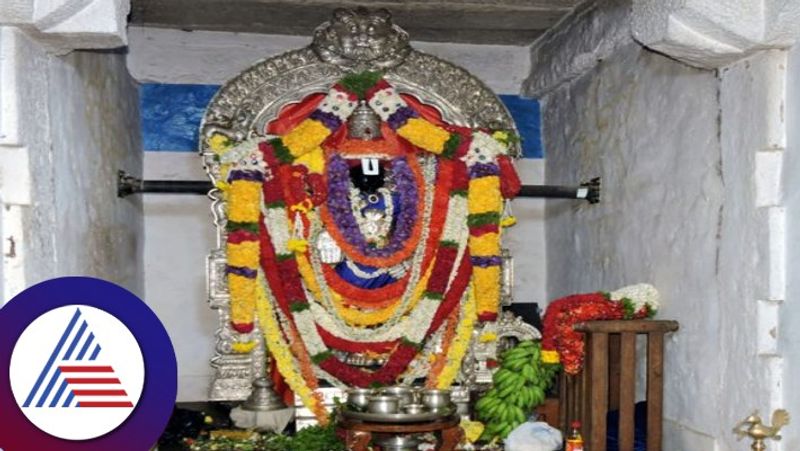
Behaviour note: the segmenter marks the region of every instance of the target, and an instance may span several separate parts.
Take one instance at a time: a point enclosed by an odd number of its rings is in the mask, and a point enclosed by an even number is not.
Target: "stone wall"
[[[142,163],[137,90],[126,69],[124,53],[74,52],[66,56],[55,59],[49,70],[51,135],[53,150],[54,211],[56,222],[56,273],[93,275],[122,285],[141,296],[144,291],[142,256],[144,241],[141,199],[135,196],[123,199],[116,197],[117,171],[122,169],[132,174],[141,174]]]
[[[794,124],[787,127],[787,156],[783,170],[784,200],[787,211],[786,221],[787,263],[787,287],[784,311],[780,319],[780,341],[779,348],[783,350],[785,363],[783,387],[784,393],[783,405],[797,418],[800,404],[800,326],[800,279],[796,275],[800,273],[800,178],[796,175],[800,174],[800,103],[800,46],[796,45],[788,55],[788,70],[786,104],[786,124]],[[784,433],[783,447],[787,450],[800,449],[800,428],[791,425]]]
[[[555,298],[572,293],[612,289],[635,282],[652,282],[662,293],[664,303],[658,317],[678,320],[682,328],[666,341],[665,450],[740,450],[730,428],[756,407],[767,413],[781,404],[781,352],[774,344],[782,274],[781,255],[785,247],[775,178],[781,175],[770,152],[780,151],[774,141],[782,115],[778,108],[781,52],[765,52],[718,72],[693,68],[642,48],[626,33],[628,4],[617,0],[584,6],[532,46],[532,72],[526,84],[529,94],[542,94],[543,137],[548,153],[546,164],[547,184],[558,184],[573,178],[603,177],[603,202],[594,206],[548,201],[547,212],[548,297]],[[535,65],[548,57],[557,64]]]
[[[0,122],[0,197],[3,203],[3,292],[5,300],[28,286],[48,278],[71,275],[84,275],[101,277],[120,284],[139,295],[143,293],[142,261],[143,227],[140,200],[116,198],[116,171],[120,168],[139,175],[142,162],[138,129],[137,89],[127,72],[124,54],[101,52],[76,52],[62,57],[50,55],[41,45],[14,28],[3,27],[0,33],[0,54],[2,118]]]

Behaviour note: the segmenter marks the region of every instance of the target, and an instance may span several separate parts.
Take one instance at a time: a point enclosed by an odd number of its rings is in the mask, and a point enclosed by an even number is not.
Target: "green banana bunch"
[[[485,423],[485,428],[480,440],[490,441],[496,438],[505,438],[514,429],[527,420],[533,409],[544,402],[547,391],[552,384],[559,369],[559,365],[544,364],[540,359],[541,347],[540,342],[526,341],[502,353],[500,367],[493,375],[493,386],[477,401],[475,408],[479,419]]]

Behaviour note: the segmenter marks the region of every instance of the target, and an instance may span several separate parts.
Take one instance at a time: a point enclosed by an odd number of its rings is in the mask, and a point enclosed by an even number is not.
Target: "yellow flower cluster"
[[[479,313],[495,313],[497,312],[500,295],[500,282],[501,270],[500,266],[490,266],[485,268],[477,267],[473,268],[473,281],[477,299]]]
[[[245,267],[251,269],[257,269],[259,262],[259,255],[260,249],[258,241],[244,241],[240,243],[227,243],[227,261],[230,266]]]
[[[482,334],[481,334],[479,338],[479,342],[482,343],[486,343],[493,342],[497,340],[497,334],[493,332],[486,332]]]
[[[206,140],[206,142],[209,147],[215,154],[220,155],[226,152],[230,148],[232,143],[229,138],[219,133],[216,133]]]
[[[462,419],[460,425],[464,432],[467,442],[472,443],[476,442],[479,439],[485,428],[484,424],[478,421],[473,421],[466,419]]]
[[[232,345],[232,352],[239,354],[248,354],[254,349],[256,344],[254,340],[244,342],[234,342]]]
[[[289,346],[284,340],[270,300],[262,285],[257,291],[256,304],[259,319],[264,335],[266,344],[272,356],[275,360],[277,368],[290,388],[300,397],[304,405],[312,411],[321,425],[328,425],[328,411],[308,385],[296,368]]]
[[[503,204],[503,200],[500,189],[500,181],[498,176],[487,176],[470,180],[469,185],[468,196],[469,214],[478,214],[496,212],[502,211]]]
[[[296,127],[281,138],[283,144],[295,158],[300,157],[318,149],[322,143],[330,134],[330,130],[317,120],[311,119],[305,119]]]
[[[254,315],[254,302],[256,291],[256,280],[235,274],[228,274],[228,286],[230,294],[231,320],[234,324],[252,324]]]
[[[421,118],[411,118],[401,127],[397,130],[398,134],[416,146],[436,154],[441,154],[445,148],[445,144],[450,138],[449,132]]]
[[[306,253],[308,246],[308,241],[304,239],[290,238],[287,243],[287,250],[292,252],[299,253]]]
[[[475,256],[492,256],[500,254],[500,235],[497,233],[486,233],[479,236],[470,236],[469,241],[470,255]]]
[[[512,216],[507,216],[501,219],[500,224],[500,226],[504,228],[508,228],[513,226],[517,223],[517,219],[515,216],[511,215]]]
[[[346,322],[351,325],[360,326],[370,326],[382,324],[390,319],[400,306],[400,302],[396,302],[389,306],[381,309],[371,310],[362,310],[346,306],[341,300],[340,296],[334,294],[333,299],[338,315]]]
[[[320,147],[316,147],[316,148],[303,155],[300,156],[295,159],[294,164],[304,165],[308,169],[310,173],[323,174],[325,166],[324,150]]]
[[[541,350],[541,359],[543,363],[556,364],[560,362],[560,358],[558,352],[554,350]]]
[[[447,362],[444,368],[440,374],[437,383],[437,388],[444,389],[449,388],[459,373],[463,359],[469,347],[475,323],[477,311],[477,305],[474,286],[469,291],[465,305],[463,307],[463,316],[459,325],[454,339],[447,356]]]
[[[227,192],[229,197],[228,208],[228,219],[235,222],[258,222],[260,214],[261,185],[257,182],[246,180],[235,180],[230,183]]]

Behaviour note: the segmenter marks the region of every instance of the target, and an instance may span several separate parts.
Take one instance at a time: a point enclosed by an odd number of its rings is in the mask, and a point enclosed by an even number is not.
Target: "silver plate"
[[[343,416],[347,418],[366,422],[387,423],[414,423],[441,420],[451,417],[455,412],[454,405],[438,412],[426,412],[415,414],[401,413],[385,414],[366,412],[361,412],[345,409],[342,412]]]

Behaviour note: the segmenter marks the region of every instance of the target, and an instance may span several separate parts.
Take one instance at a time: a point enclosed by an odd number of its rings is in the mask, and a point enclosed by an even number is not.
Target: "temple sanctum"
[[[27,330],[0,332],[0,359],[9,369],[1,380],[0,406],[22,419],[0,430],[0,451],[24,451],[8,435],[42,434],[53,450],[124,448],[129,433],[149,443],[142,450],[337,451],[341,450],[676,451],[799,450],[800,430],[791,417],[800,413],[800,327],[800,245],[800,149],[800,0],[513,0],[351,1],[307,0],[20,0],[0,3],[0,307],[0,326],[18,308],[28,288],[49,279],[75,275],[103,279],[141,299],[166,332],[158,358],[125,319],[112,313],[140,342],[120,358],[142,363],[133,389],[125,366],[95,365],[105,330],[88,310],[76,314],[49,359],[30,360],[45,367],[25,403],[17,396],[19,351],[7,352],[3,340],[25,344]],[[121,418],[109,433],[48,436],[47,421],[70,424],[76,431],[107,414]],[[123,402],[70,401],[79,397],[127,396]],[[76,408],[97,407],[90,418]],[[81,380],[78,372],[105,373]],[[150,429],[135,430],[146,416]]]

